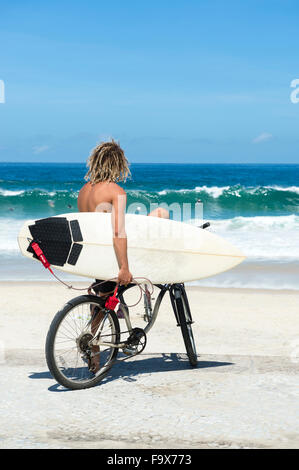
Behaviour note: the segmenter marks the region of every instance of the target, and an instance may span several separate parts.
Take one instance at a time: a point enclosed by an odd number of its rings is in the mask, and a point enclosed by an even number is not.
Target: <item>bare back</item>
[[[79,193],[77,202],[78,208],[80,212],[112,212],[111,220],[113,232],[113,245],[120,270],[118,279],[123,281],[125,283],[131,282],[132,276],[128,269],[127,248],[127,242],[125,230],[126,192],[114,182],[103,181],[93,185],[89,182],[82,187]]]
[[[112,210],[113,203],[118,195],[125,195],[125,191],[121,188],[115,183],[111,182],[100,182],[93,185],[88,181],[81,189],[79,193],[77,202],[79,211],[82,212],[111,212]]]

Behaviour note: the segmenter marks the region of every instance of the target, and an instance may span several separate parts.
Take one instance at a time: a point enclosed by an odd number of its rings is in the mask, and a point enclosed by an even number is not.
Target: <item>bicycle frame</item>
[[[130,320],[130,315],[123,298],[124,291],[135,285],[131,285],[119,290],[118,295],[123,305],[124,319],[122,331],[116,313],[110,309],[103,309],[103,302],[99,301],[99,297],[91,294],[77,297],[71,300],[55,315],[48,332],[46,342],[46,357],[49,370],[58,383],[70,389],[82,389],[89,388],[100,382],[114,364],[125,360],[142,353],[147,343],[146,335],[154,325],[163,299],[166,293],[169,292],[171,303],[177,323],[181,330],[186,351],[191,366],[196,367],[198,362],[194,338],[191,325],[192,320],[184,283],[175,284],[155,285],[160,291],[152,310],[147,291],[145,291],[147,302],[145,302],[144,328],[133,327],[135,315]],[[68,316],[75,310],[74,320],[74,327],[71,322],[71,334],[62,327],[62,342],[59,338],[61,324],[65,319],[68,326]],[[103,355],[103,365],[99,364],[99,368],[96,372],[93,365],[93,358],[105,352],[108,351],[108,356]],[[67,363],[63,358],[71,353],[70,364],[67,356]],[[119,348],[124,353],[117,359]],[[64,346],[67,340],[70,347]],[[77,317],[80,322],[77,329]],[[87,376],[84,372],[87,367]]]
[[[179,308],[177,300],[183,297],[187,310],[189,318],[188,324],[193,323],[190,309],[185,288],[183,283],[178,284],[166,284],[164,285],[160,284],[154,285],[160,289],[157,299],[154,306],[152,317],[149,323],[145,326],[144,331],[147,334],[153,326],[157,318],[158,312],[162,301],[167,291],[169,292],[171,302],[177,323],[177,326],[180,326],[180,323],[178,313],[178,308]],[[107,318],[107,313],[98,328],[91,343],[92,345],[113,347],[117,348],[121,348],[126,346],[125,342],[114,344],[116,343],[107,342],[94,339],[100,337],[105,321]],[[133,329],[130,317],[128,312],[126,308],[122,309],[124,316],[125,322],[129,333],[131,333]],[[135,286],[133,285],[126,287],[124,287],[122,292],[119,296],[120,302],[124,304],[123,294],[130,288]]]

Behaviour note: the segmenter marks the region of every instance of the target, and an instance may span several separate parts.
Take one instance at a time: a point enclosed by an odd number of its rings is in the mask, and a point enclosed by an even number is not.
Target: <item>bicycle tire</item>
[[[188,312],[188,308],[185,301],[183,296],[176,299],[177,309],[178,318],[183,338],[188,358],[191,366],[196,367],[198,363],[197,355],[196,350],[191,324],[191,319]]]
[[[49,369],[53,377],[59,384],[69,389],[76,390],[90,388],[98,384],[105,376],[115,361],[119,349],[114,347],[108,364],[104,366],[103,371],[97,374],[92,378],[84,382],[77,382],[69,379],[62,374],[56,362],[54,350],[55,339],[60,326],[65,317],[71,312],[71,310],[81,305],[90,303],[97,304],[100,308],[102,306],[97,296],[89,295],[83,295],[73,299],[67,303],[66,303],[64,307],[56,313],[51,323],[47,334],[45,348],[46,361]],[[118,319],[114,311],[110,310],[108,314],[108,318],[112,322],[115,333],[115,342],[119,344],[120,338],[120,328]]]

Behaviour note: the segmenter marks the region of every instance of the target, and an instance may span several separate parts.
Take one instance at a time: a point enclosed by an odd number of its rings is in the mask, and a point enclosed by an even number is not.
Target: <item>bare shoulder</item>
[[[88,197],[90,193],[90,184],[88,183],[86,183],[80,190],[78,195],[77,204],[79,211],[82,212],[88,211]]]
[[[84,184],[79,191],[79,195],[81,192],[81,194],[85,192],[90,189],[90,183],[88,182]]]
[[[111,191],[111,194],[114,195],[126,195],[126,193],[124,189],[116,183],[112,182],[110,182],[109,185],[109,191]]]
[[[83,185],[79,191],[78,196],[78,200],[81,200],[86,198],[90,192],[91,188],[91,186],[89,182],[87,182],[87,183]]]

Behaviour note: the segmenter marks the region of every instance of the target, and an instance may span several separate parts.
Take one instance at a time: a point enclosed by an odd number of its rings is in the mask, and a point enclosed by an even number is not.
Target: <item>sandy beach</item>
[[[140,355],[115,365],[104,380],[95,388],[79,391],[65,390],[54,381],[47,368],[44,352],[45,337],[54,314],[70,299],[80,294],[54,282],[0,282],[1,396],[1,421],[0,448],[7,448],[274,448],[295,448],[299,446],[298,380],[299,362],[298,291],[283,291],[186,287],[194,321],[193,328],[199,361],[197,369],[190,368],[185,352],[180,330],[176,325],[169,299],[165,297],[156,323],[149,334],[146,349]],[[138,291],[133,289],[126,301],[138,300]],[[144,310],[141,303],[131,311],[133,317]],[[88,281],[81,284],[75,283],[74,287],[85,287]]]

